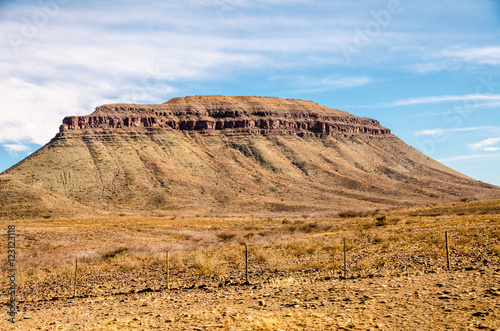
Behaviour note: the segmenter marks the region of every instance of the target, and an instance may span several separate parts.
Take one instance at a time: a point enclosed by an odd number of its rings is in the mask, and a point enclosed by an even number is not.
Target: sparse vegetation
[[[376,218],[376,222],[375,225],[378,226],[384,226],[388,224],[387,220],[387,216],[385,215],[381,216],[380,216]]]
[[[414,210],[397,210],[346,218],[339,217],[279,218],[224,219],[210,218],[163,218],[126,217],[83,219],[52,219],[43,223],[36,220],[17,221],[19,236],[17,240],[19,252],[18,269],[22,271],[19,278],[19,298],[37,301],[54,297],[70,297],[75,257],[79,262],[79,281],[86,286],[78,287],[78,293],[92,297],[150,289],[159,290],[165,287],[166,251],[170,252],[170,272],[171,286],[180,290],[200,286],[215,288],[229,284],[240,284],[244,278],[244,247],[242,241],[248,243],[251,283],[279,288],[291,284],[311,284],[327,279],[339,279],[342,274],[343,262],[342,237],[347,239],[348,272],[349,278],[363,279],[373,277],[398,277],[402,275],[416,275],[444,270],[446,262],[444,239],[444,231],[448,231],[450,240],[452,267],[458,270],[467,269],[496,268],[500,263],[500,216],[490,214],[478,215],[476,212],[495,208],[497,202],[484,203],[473,202],[449,207],[445,217],[421,216],[431,210],[446,210],[443,206],[438,205],[421,208],[416,216],[411,216]],[[6,279],[0,281],[0,300],[6,300]]]
[[[338,214],[339,217],[344,218],[352,218],[359,217],[360,215],[360,213],[352,211],[346,211]]]
[[[236,237],[236,234],[234,233],[223,232],[225,233],[221,233],[217,234],[217,236],[222,242],[226,242],[230,241]]]
[[[113,250],[105,253],[103,256],[103,259],[107,260],[115,257],[118,255],[125,253],[129,250],[127,247],[120,247],[118,248]]]
[[[147,290],[162,290],[165,286],[166,251],[170,254],[170,272],[171,286],[182,293],[186,288],[207,288],[207,293],[227,284],[241,284],[244,278],[244,247],[242,241],[248,243],[251,281],[254,285],[279,289],[286,286],[313,286],[326,280],[339,280],[342,274],[343,262],[342,238],[347,237],[348,276],[359,280],[380,277],[388,281],[403,275],[422,275],[426,272],[438,272],[445,269],[444,231],[449,231],[452,265],[456,270],[494,268],[500,265],[500,216],[491,214],[477,215],[477,211],[488,210],[498,203],[492,202],[456,204],[452,213],[445,217],[421,216],[431,209],[445,208],[438,205],[421,208],[416,216],[411,216],[414,210],[396,210],[373,214],[358,213],[357,217],[309,217],[306,221],[303,217],[234,219],[203,218],[127,217],[83,219],[52,219],[43,223],[36,220],[17,221],[19,236],[17,240],[19,252],[18,269],[22,271],[19,278],[19,298],[34,301],[56,297],[70,297],[71,293],[75,257],[79,260],[78,293],[91,298]],[[0,281],[0,300],[6,300],[6,279]],[[476,208],[470,208],[470,204],[476,204]],[[0,256],[5,261],[5,254]]]
[[[306,270],[337,272],[341,262],[341,238],[346,235],[350,260],[358,275],[377,274],[383,264],[383,274],[443,266],[444,240],[442,228],[449,230],[452,251],[459,256],[464,268],[473,265],[479,261],[476,257],[491,254],[498,259],[500,252],[500,240],[499,217],[489,214],[478,216],[476,211],[488,208],[485,203],[477,205],[477,209],[470,209],[471,203],[461,205],[465,209],[454,209],[452,215],[444,218],[420,215],[428,210],[423,209],[415,216],[411,216],[412,210],[389,212],[374,219],[370,216],[342,218],[293,218],[239,219],[235,220],[196,218],[142,218],[126,217],[45,221],[42,229],[38,221],[19,221],[19,268],[24,270],[21,285],[48,279],[63,279],[70,276],[75,257],[81,261],[82,278],[89,282],[87,292],[94,293],[98,283],[108,284],[119,269],[131,273],[122,277],[124,284],[128,284],[133,274],[144,274],[143,281],[157,283],[165,264],[165,251],[170,251],[172,270],[185,283],[197,280],[192,275],[226,277],[236,277],[241,271],[243,250],[239,245],[243,240],[249,243],[251,267],[260,272],[253,277],[269,277],[274,272],[291,272]],[[57,288],[45,288],[46,291],[62,294]],[[93,277],[93,270],[99,270],[100,281]],[[456,211],[463,211],[465,215],[457,216]],[[427,209],[443,208],[438,205]],[[108,246],[111,241],[116,246]]]

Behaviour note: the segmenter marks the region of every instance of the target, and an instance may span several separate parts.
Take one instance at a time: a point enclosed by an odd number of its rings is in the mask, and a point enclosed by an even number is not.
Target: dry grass
[[[349,275],[358,277],[389,275],[445,269],[444,231],[449,231],[453,268],[483,267],[483,260],[488,260],[490,265],[500,265],[500,214],[482,213],[467,206],[461,215],[453,214],[438,217],[415,215],[413,210],[398,210],[387,212],[385,218],[371,215],[353,218],[250,218],[154,218],[128,217],[77,219],[1,221],[0,226],[6,229],[8,224],[16,224],[17,263],[20,298],[35,300],[52,296],[71,296],[75,259],[79,260],[80,293],[94,294],[130,291],[148,287],[161,288],[165,286],[166,251],[170,252],[171,277],[174,285],[180,287],[203,283],[215,285],[223,281],[242,282],[244,271],[244,243],[249,244],[250,273],[254,282],[260,282],[291,278],[300,279],[302,273],[314,273],[315,277],[340,277],[343,261],[342,238],[346,237]],[[7,269],[6,243],[2,243],[2,272]],[[6,281],[3,277],[0,284],[2,302],[6,297]],[[488,211],[489,203],[475,203]],[[377,226],[378,219],[383,219],[383,225]]]

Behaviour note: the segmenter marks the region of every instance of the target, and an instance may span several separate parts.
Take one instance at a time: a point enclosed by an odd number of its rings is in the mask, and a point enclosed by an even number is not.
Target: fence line
[[[234,285],[250,285],[250,269],[254,266],[260,265],[265,262],[258,261],[257,257],[250,255],[249,246],[246,242],[244,245],[244,282],[240,283],[234,283]],[[87,294],[77,293],[77,288],[82,281],[85,286],[84,287],[88,293],[88,289],[94,289],[95,285],[100,283],[99,281],[90,282],[84,277],[82,277],[82,268],[79,268],[78,259],[75,259],[75,264],[73,282],[73,297],[78,297],[77,294],[81,295],[89,295]],[[343,253],[342,256],[343,264],[340,273],[344,275],[337,278],[346,280],[348,280],[348,268],[349,260],[347,252],[348,251],[347,244],[347,239],[344,235],[341,240],[341,248]],[[164,289],[171,290],[171,256],[170,251],[166,251],[166,260],[165,281],[164,285],[157,287],[157,291]],[[443,268],[445,268],[449,271],[451,271],[451,256],[449,232],[445,230],[444,243],[441,242],[445,249],[446,253],[446,264],[442,264]],[[143,291],[154,291],[154,285],[151,285],[150,278],[146,278],[143,283],[142,289],[140,290],[135,289],[128,292],[119,292],[113,294],[135,293]],[[336,279],[333,271],[340,268],[336,268],[330,269],[326,268],[317,273],[325,272],[329,277],[323,277],[323,280]],[[267,270],[261,271],[261,276],[267,273],[272,274],[270,275],[276,274],[277,280],[283,272],[277,271]],[[198,276],[198,280],[202,279],[207,280],[214,279],[213,275],[209,274],[204,276]],[[188,273],[187,270],[176,270],[176,275]],[[113,280],[109,280],[103,284],[107,284],[111,283],[111,286],[115,286]],[[94,275],[95,278],[96,271],[85,274],[87,275],[85,276]],[[389,269],[386,265],[382,265],[379,269],[383,267],[387,270]],[[300,269],[295,272],[304,272],[306,269]],[[458,242],[453,246],[458,249],[459,247]],[[355,254],[350,254],[351,258],[354,259]],[[311,254],[312,260],[317,255]],[[424,263],[424,268],[428,268],[427,263]],[[261,279],[258,283],[266,282]],[[357,277],[353,274],[351,278]],[[184,276],[182,280],[187,280]],[[189,284],[189,279],[185,282]],[[335,260],[333,256],[331,260]],[[241,264],[236,263],[237,266]],[[358,271],[363,269],[361,267]],[[405,270],[403,267],[401,271]],[[266,248],[260,247],[265,250]],[[289,273],[292,271],[286,271]],[[98,285],[99,288],[102,285]],[[365,268],[369,269],[370,267]],[[359,274],[360,278],[361,274]]]

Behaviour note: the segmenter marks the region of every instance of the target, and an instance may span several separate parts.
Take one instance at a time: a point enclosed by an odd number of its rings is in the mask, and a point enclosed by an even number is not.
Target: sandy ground
[[[408,274],[404,276],[349,279],[316,279],[295,274],[252,285],[206,286],[191,288],[174,288],[162,291],[20,303],[16,324],[7,322],[7,306],[3,306],[1,314],[1,330],[203,330],[435,330],[500,330],[500,269],[487,268],[479,270]]]

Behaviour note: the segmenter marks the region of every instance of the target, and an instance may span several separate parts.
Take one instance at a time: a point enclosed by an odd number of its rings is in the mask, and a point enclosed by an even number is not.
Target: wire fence
[[[408,235],[387,235],[383,237],[371,237],[368,233],[345,236],[330,236],[326,234],[310,238],[264,245],[251,245],[234,243],[214,248],[189,251],[166,251],[147,257],[136,256],[125,248],[120,247],[104,256],[101,260],[93,261],[78,259],[59,267],[40,269],[34,268],[18,270],[19,278],[17,293],[18,302],[42,301],[78,297],[90,297],[173,290],[178,291],[199,288],[209,291],[225,286],[271,286],[284,279],[294,279],[298,281],[311,282],[339,280],[347,281],[358,278],[394,277],[404,275],[422,275],[427,273],[463,271],[485,272],[489,269],[500,270],[500,237],[484,232],[484,228],[466,231],[414,231]],[[2,303],[8,303],[6,288],[3,284],[0,293]]]

